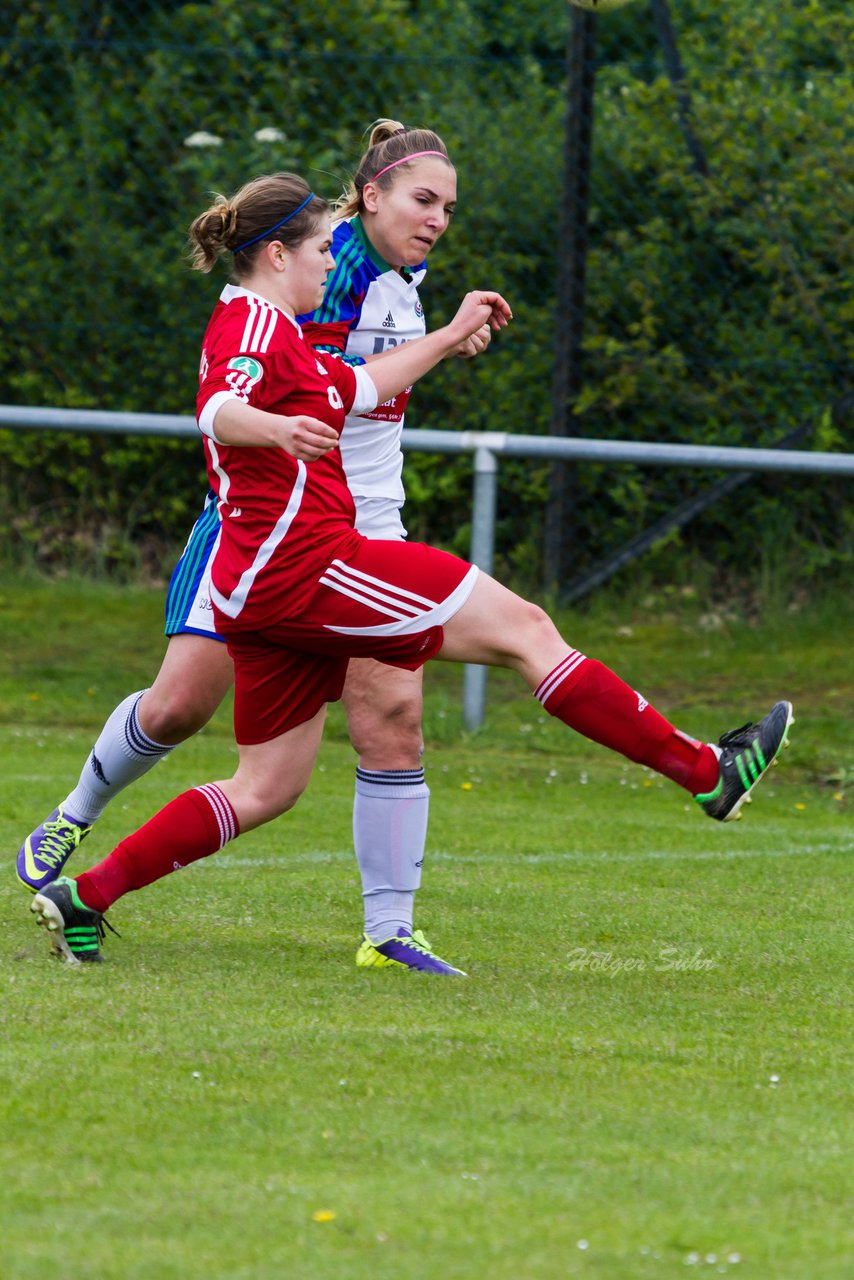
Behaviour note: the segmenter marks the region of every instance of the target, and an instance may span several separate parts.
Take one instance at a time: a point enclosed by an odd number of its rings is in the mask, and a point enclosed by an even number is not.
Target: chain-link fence
[[[257,172],[294,168],[333,198],[356,164],[370,121],[383,114],[440,131],[459,170],[460,213],[432,257],[423,293],[429,324],[441,322],[469,286],[497,287],[512,301],[516,322],[483,359],[440,369],[414,396],[410,425],[692,442],[844,447],[854,311],[845,272],[851,261],[852,79],[845,58],[854,26],[847,4],[731,0],[726,25],[710,0],[642,0],[598,19],[582,17],[561,0],[369,0],[353,9],[321,2],[165,4],[72,0],[58,6],[37,2],[7,5],[2,18],[2,166],[6,269],[1,301],[0,401],[191,413],[199,340],[219,285],[189,271],[182,255],[185,228],[213,190],[232,190]],[[0,435],[6,546],[29,547],[44,562],[156,565],[170,558],[195,514],[203,486],[199,453],[185,445]],[[795,552],[806,569],[839,562],[851,548],[851,524],[844,497],[825,482],[760,481],[703,503],[692,476],[586,466],[573,472],[557,519],[563,585],[645,528],[673,539],[667,513],[692,509],[680,535],[728,567]],[[519,462],[504,480],[498,528],[501,568],[533,582],[543,579],[543,526],[550,493],[548,468]],[[468,540],[468,469],[418,456],[407,464],[409,530],[464,551]]]

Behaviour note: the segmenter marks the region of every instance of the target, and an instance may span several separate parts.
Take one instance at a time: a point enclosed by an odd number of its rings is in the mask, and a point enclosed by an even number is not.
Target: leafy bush
[[[567,7],[561,0],[368,0],[353,23],[325,0],[277,5],[127,3],[31,0],[8,10],[0,58],[6,91],[0,103],[7,264],[0,306],[0,400],[17,403],[191,413],[198,345],[218,284],[189,272],[182,256],[184,229],[212,190],[231,190],[256,172],[287,168],[303,171],[324,194],[335,195],[361,153],[364,127],[381,114],[437,128],[448,142],[460,174],[460,212],[432,262],[423,296],[431,325],[448,318],[464,288],[485,284],[507,293],[516,322],[481,361],[451,363],[427,380],[414,398],[411,425],[540,433],[549,431],[555,345],[558,205],[562,185]],[[779,6],[772,0],[732,0],[724,27],[715,8],[686,0],[673,12],[691,105],[690,127],[706,155],[708,174],[694,171],[649,8],[641,3],[599,19],[583,387],[572,408],[571,429],[581,435],[746,445],[772,443],[800,424],[819,447],[851,449],[850,421],[838,408],[850,386],[854,304],[843,266],[851,260],[852,85],[843,54],[854,18],[842,0]],[[46,565],[157,572],[170,563],[198,510],[204,487],[199,451],[172,443],[1,432],[2,535],[8,555],[30,554]],[[755,572],[785,545],[804,574],[837,569],[852,553],[851,521],[841,489],[824,482],[762,479],[693,522],[673,544],[700,549],[729,573]],[[584,568],[698,488],[696,475],[584,466],[573,473],[572,568]],[[467,551],[471,464],[415,454],[407,460],[412,533]],[[510,460],[503,464],[497,550],[502,570],[538,579],[548,468]]]

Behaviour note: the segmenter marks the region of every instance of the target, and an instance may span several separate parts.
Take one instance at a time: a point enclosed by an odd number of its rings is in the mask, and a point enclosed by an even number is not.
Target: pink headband
[[[369,181],[375,182],[381,176],[396,166],[422,156],[433,155],[440,156],[450,163],[449,158],[445,153],[437,150],[422,150],[402,157],[386,166],[373,176]]]

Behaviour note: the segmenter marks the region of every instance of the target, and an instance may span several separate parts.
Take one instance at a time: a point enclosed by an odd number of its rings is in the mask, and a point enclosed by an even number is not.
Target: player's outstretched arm
[[[483,341],[477,337],[485,326],[488,330],[497,330],[506,326],[513,317],[510,307],[501,295],[490,291],[473,291],[465,296],[456,314],[449,324],[425,336],[395,348],[370,362],[369,373],[377,389],[378,401],[382,403],[400,393],[449,356],[464,353],[460,350],[468,343]]]
[[[458,346],[450,355],[461,357],[470,358],[480,354],[487,349],[491,340],[492,332],[489,323],[484,323],[477,331]],[[371,354],[364,358],[364,363],[370,366],[396,352],[397,347],[390,347],[384,351]]]

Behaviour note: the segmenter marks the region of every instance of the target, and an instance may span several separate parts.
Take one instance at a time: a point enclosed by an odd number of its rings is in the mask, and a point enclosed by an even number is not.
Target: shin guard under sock
[[[98,819],[109,802],[127,786],[144,775],[159,761],[169,755],[174,748],[154,741],[145,734],[139,722],[139,703],[146,689],[127,696],[113,711],[104,726],[87,760],[76,786],[62,803],[63,810],[82,823],[90,824]]]
[[[662,774],[694,794],[716,785],[719,769],[714,749],[687,736],[673,726],[642,697],[602,663],[570,650],[565,659],[546,676],[535,691],[535,696],[549,713],[588,738]]]
[[[364,909],[364,932],[374,941],[387,939],[401,929],[412,933],[415,892],[420,885],[425,848],[430,793],[425,781],[423,768],[403,770],[368,770],[357,767],[353,817],[354,845],[362,882]]]
[[[77,878],[78,894],[87,907],[103,912],[125,893],[141,888],[195,861],[214,853],[239,834],[239,824],[231,804],[221,790],[211,783],[178,795],[143,826],[125,839],[100,863]]]

